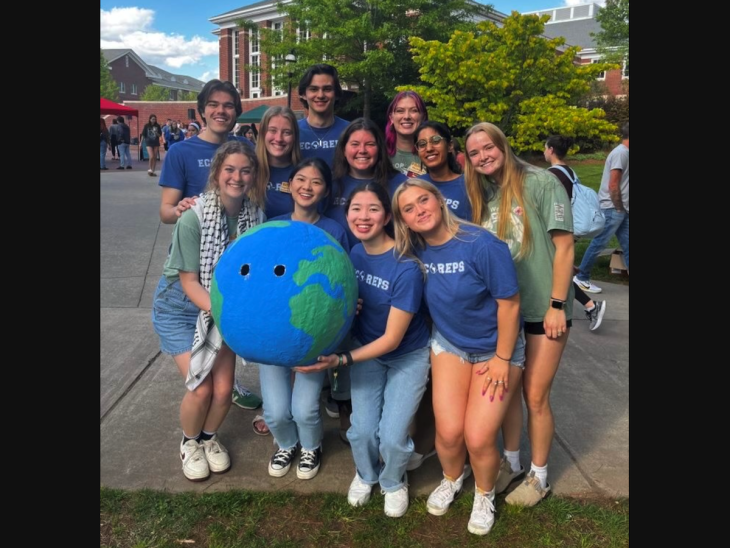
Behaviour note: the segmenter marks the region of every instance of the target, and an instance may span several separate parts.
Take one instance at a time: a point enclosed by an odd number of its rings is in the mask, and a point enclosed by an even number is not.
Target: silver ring
[[[496,381],[496,384],[503,384],[506,382],[504,381]]]

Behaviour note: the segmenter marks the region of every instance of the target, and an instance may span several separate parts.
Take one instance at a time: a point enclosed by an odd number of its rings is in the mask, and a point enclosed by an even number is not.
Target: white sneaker
[[[595,285],[590,281],[585,281],[578,279],[576,274],[573,279],[573,282],[579,286],[584,292],[589,293],[601,293],[603,289]]]
[[[456,497],[462,491],[463,482],[471,473],[471,468],[469,464],[465,464],[463,474],[455,481],[451,481],[444,477],[440,484],[430,495],[427,502],[427,509],[430,514],[438,516],[445,514]]]
[[[493,498],[490,498],[489,494],[481,494],[475,490],[475,494],[472,511],[468,525],[468,532],[478,535],[486,535],[491,529],[494,523],[495,506]]]
[[[366,505],[370,498],[373,486],[365,483],[359,476],[357,472],[355,477],[352,481],[348,491],[348,503],[352,506],[356,507]]]
[[[214,473],[222,473],[226,471],[230,468],[231,464],[230,458],[227,449],[220,443],[217,433],[211,439],[202,441],[204,452],[210,471]]]
[[[195,439],[191,439],[180,446],[180,456],[182,463],[182,469],[186,478],[192,481],[201,481],[207,479],[210,474],[209,466],[202,446]]]
[[[422,465],[425,460],[436,454],[436,450],[435,449],[425,455],[418,453],[414,451],[408,461],[406,467],[406,471],[412,471],[418,468]]]
[[[393,492],[383,492],[384,496],[384,512],[387,516],[396,518],[401,517],[406,513],[409,505],[409,491],[407,485],[403,485],[401,488]]]

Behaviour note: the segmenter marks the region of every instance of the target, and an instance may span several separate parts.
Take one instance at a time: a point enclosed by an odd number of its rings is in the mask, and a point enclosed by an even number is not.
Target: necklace
[[[331,131],[335,126],[334,121],[331,126],[327,127],[325,132],[323,136],[320,136],[315,129],[309,122],[308,119],[304,119],[308,127],[317,140],[318,140],[319,148],[322,148],[322,142],[325,141]]]

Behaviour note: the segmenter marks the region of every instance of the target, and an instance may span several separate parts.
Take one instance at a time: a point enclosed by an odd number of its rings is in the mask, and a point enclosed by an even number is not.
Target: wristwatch
[[[563,310],[564,308],[565,303],[566,302],[553,299],[551,301],[551,307],[559,310]]]

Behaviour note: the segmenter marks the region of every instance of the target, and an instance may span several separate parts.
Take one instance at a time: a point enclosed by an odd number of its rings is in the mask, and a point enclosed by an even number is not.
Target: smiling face
[[[376,138],[370,131],[364,130],[357,130],[351,134],[344,148],[344,154],[347,162],[350,167],[349,172],[352,177],[363,179],[372,177],[375,166],[378,160],[378,147]]]
[[[420,124],[422,117],[415,100],[411,97],[405,97],[398,102],[390,116],[395,132],[402,136],[412,136]]]
[[[298,205],[303,208],[310,208],[314,206],[324,199],[328,194],[327,186],[324,178],[318,169],[313,166],[306,166],[298,171],[291,180],[290,184],[290,188],[293,200]]]
[[[417,147],[418,154],[423,164],[431,171],[435,170],[444,165],[448,165],[448,157],[450,146],[446,139],[441,136],[434,128],[426,127],[417,134],[417,143],[426,143],[420,148]],[[441,137],[440,141],[435,144],[430,139],[435,136]]]
[[[326,116],[334,112],[336,95],[335,88],[334,77],[327,74],[315,74],[310,83],[305,89],[305,95],[304,99],[307,100],[308,108],[321,116]]]
[[[477,172],[486,176],[491,177],[499,181],[505,161],[505,155],[494,143],[485,131],[477,131],[468,137],[465,145],[468,158],[471,164]]]
[[[204,107],[204,113],[207,131],[220,137],[226,136],[233,127],[236,119],[236,112],[234,98],[228,93],[224,91],[216,91],[211,93]]]
[[[424,235],[431,234],[441,229],[443,220],[442,211],[442,205],[434,194],[426,190],[416,186],[410,186],[401,193],[398,200],[398,206],[401,217],[411,231]]]
[[[270,165],[277,167],[285,167],[291,164],[291,155],[295,139],[294,129],[289,119],[282,116],[274,116],[269,121],[264,137],[267,154]]]
[[[368,191],[363,191],[356,194],[352,197],[347,214],[348,225],[354,236],[363,242],[367,242],[384,235],[384,228],[389,222],[391,217],[386,211],[378,196],[374,192]]]
[[[216,179],[222,196],[225,196],[232,199],[241,199],[250,189],[254,183],[253,168],[249,160],[245,155],[239,153],[235,153],[227,156],[223,161]]]

